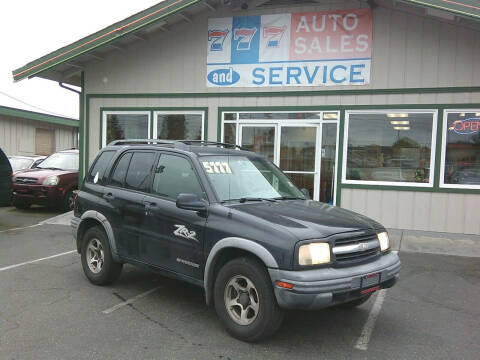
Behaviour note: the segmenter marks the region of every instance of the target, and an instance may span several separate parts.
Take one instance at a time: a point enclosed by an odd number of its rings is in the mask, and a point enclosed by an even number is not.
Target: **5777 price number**
[[[227,162],[202,162],[203,165],[207,173],[226,174],[232,174],[232,170]]]

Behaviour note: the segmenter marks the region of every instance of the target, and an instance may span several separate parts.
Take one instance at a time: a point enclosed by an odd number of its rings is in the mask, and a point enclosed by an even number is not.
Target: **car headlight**
[[[314,265],[325,264],[330,262],[330,247],[328,243],[312,243],[300,246],[299,251],[299,265]]]
[[[388,250],[390,246],[389,237],[387,232],[382,232],[377,234],[378,240],[379,240],[380,248],[382,252]]]
[[[54,186],[58,184],[59,182],[59,177],[57,176],[49,176],[43,181],[43,185],[47,185]]]

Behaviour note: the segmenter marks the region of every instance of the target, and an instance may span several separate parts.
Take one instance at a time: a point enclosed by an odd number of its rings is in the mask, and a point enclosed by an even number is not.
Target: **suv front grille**
[[[332,250],[335,256],[336,264],[341,265],[350,265],[369,261],[374,259],[381,254],[377,236],[375,233],[371,234],[362,234],[358,235],[348,234],[343,234],[346,236],[335,239],[335,244]]]
[[[22,184],[37,184],[37,182],[38,180],[34,178],[24,177],[18,177],[15,179],[15,183]]]

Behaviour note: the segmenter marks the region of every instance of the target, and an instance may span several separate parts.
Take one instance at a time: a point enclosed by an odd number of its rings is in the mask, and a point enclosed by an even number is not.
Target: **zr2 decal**
[[[287,30],[287,26],[285,25],[283,26],[275,26],[265,27],[263,30],[263,37],[268,39],[267,42],[267,48],[278,48],[285,32]]]
[[[207,173],[226,174],[232,174],[231,168],[230,167],[228,163],[224,162],[202,162],[203,165]]]
[[[223,45],[228,34],[229,34],[229,30],[209,30],[208,33],[208,41],[211,42],[210,47],[210,51],[223,51]]]
[[[196,237],[196,232],[194,231],[190,231],[183,225],[173,225],[177,228],[176,229],[173,233],[174,235],[188,239],[198,242],[198,239]]]
[[[249,51],[251,43],[257,31],[256,27],[252,28],[243,28],[235,29],[234,32],[234,40],[237,41],[237,50],[240,51]]]

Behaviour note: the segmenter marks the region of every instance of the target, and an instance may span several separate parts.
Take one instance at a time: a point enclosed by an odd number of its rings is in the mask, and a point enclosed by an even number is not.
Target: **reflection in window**
[[[444,183],[447,184],[472,185],[480,185],[480,111],[473,113],[462,113],[458,112],[452,113],[448,113],[447,118],[445,162]]]
[[[114,140],[135,139],[147,139],[149,135],[148,132],[148,126],[149,116],[146,114],[130,114],[127,113],[123,114],[107,114],[106,119],[106,144],[107,144]]]
[[[162,154],[156,167],[152,190],[154,194],[172,199],[176,199],[180,193],[190,194],[194,194],[201,198],[205,198],[204,194],[197,177],[189,161],[183,157],[166,154]]]
[[[157,139],[174,140],[202,140],[202,114],[157,114]]]
[[[347,159],[346,180],[376,181],[406,183],[430,183],[430,167],[433,118],[433,113],[397,113],[349,114]]]
[[[236,144],[236,124],[234,123],[225,123],[224,126],[224,143],[232,144]]]

